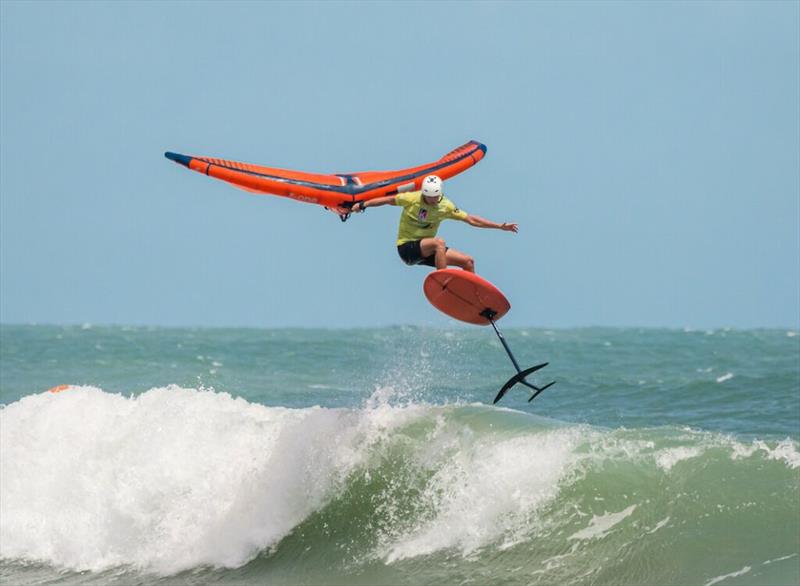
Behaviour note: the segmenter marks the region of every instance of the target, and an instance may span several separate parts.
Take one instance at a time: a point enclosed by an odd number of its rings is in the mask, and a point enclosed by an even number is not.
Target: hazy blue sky
[[[452,323],[426,303],[421,288],[426,269],[403,266],[394,247],[399,208],[377,208],[344,224],[322,208],[273,197],[252,196],[166,161],[165,150],[320,172],[390,169],[429,162],[473,137],[489,146],[485,161],[446,184],[446,192],[462,209],[491,219],[520,223],[518,235],[447,222],[440,232],[450,245],[475,255],[478,271],[504,290],[513,304],[506,325],[628,325],[690,327],[800,326],[800,2],[551,3],[314,3],[0,2],[0,278],[0,320],[5,323],[97,323],[181,325],[324,326]]]

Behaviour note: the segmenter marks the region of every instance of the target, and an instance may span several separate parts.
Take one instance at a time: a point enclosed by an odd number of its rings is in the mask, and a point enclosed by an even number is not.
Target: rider
[[[475,265],[472,257],[456,250],[446,247],[443,239],[435,237],[440,223],[445,219],[454,219],[464,221],[474,227],[498,229],[517,233],[519,227],[514,223],[505,223],[499,224],[468,213],[457,208],[454,203],[443,195],[441,178],[435,175],[430,175],[424,178],[421,191],[407,192],[356,203],[351,210],[355,212],[362,212],[367,208],[389,204],[403,207],[398,232],[397,247],[399,256],[408,265],[425,265],[443,269],[450,265],[458,266],[470,272],[474,272]]]

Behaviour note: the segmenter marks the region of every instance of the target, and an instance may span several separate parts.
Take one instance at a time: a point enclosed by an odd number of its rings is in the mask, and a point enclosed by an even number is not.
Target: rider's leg
[[[446,251],[446,256],[447,264],[458,266],[467,271],[474,273],[475,271],[475,266],[474,259],[470,256],[457,250],[451,248]]]
[[[435,264],[437,270],[443,269],[447,267],[448,261],[447,252],[444,239],[439,238],[423,238],[420,242],[421,255],[425,258],[435,254]]]

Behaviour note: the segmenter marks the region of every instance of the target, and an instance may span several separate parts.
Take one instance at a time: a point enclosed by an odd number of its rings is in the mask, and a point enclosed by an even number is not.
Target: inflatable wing
[[[338,214],[343,221],[349,217],[350,209],[356,202],[399,193],[421,189],[422,178],[430,174],[435,174],[445,179],[455,176],[479,162],[486,154],[486,146],[476,141],[471,141],[448,153],[436,162],[396,171],[374,171],[338,174],[319,174],[272,168],[215,158],[190,156],[169,152],[164,153],[166,157],[195,171],[230,183],[249,192],[287,197],[299,201],[321,205]]]

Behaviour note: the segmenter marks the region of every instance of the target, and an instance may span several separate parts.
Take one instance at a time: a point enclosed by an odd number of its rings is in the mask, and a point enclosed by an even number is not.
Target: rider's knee
[[[474,270],[475,265],[474,260],[474,258],[470,256],[467,256],[465,260],[465,268],[470,271]]]
[[[444,239],[439,238],[435,238],[434,240],[435,244],[437,250],[444,250],[446,244]]]

